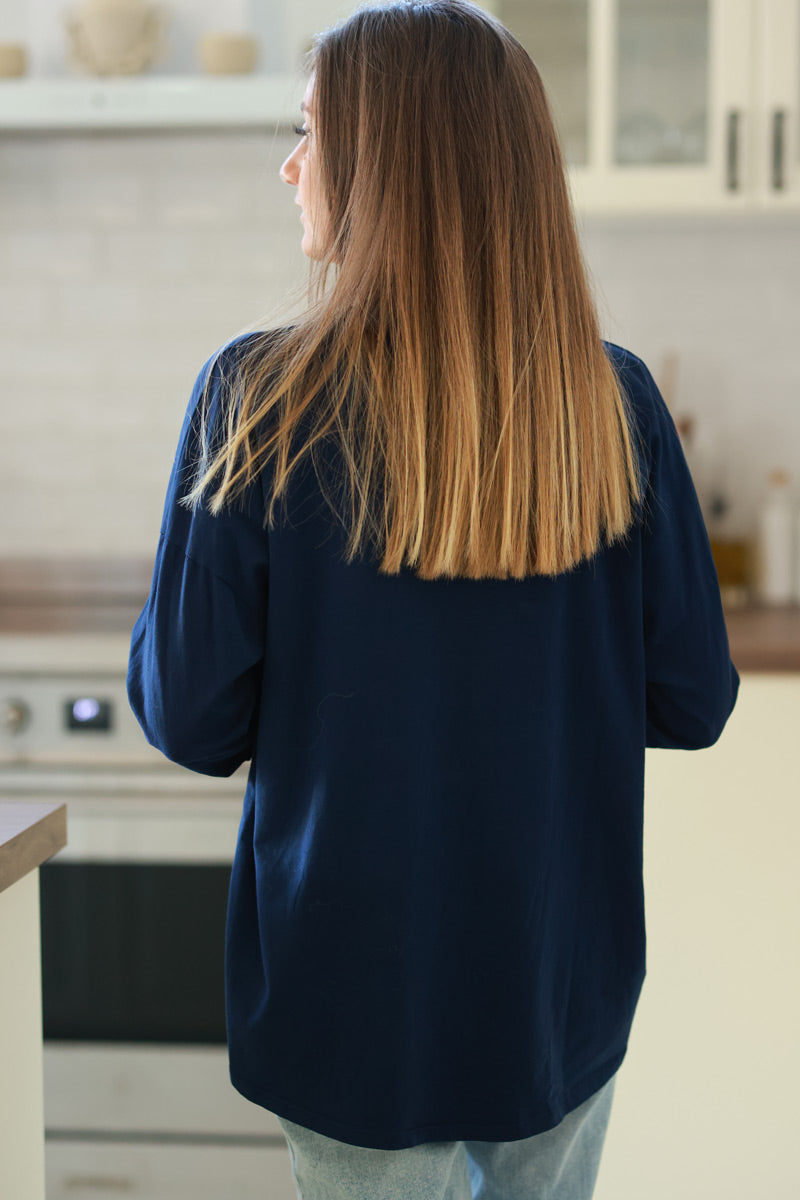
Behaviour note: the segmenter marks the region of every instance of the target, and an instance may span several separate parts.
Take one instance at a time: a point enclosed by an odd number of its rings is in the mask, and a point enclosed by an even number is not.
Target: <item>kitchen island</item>
[[[39,923],[39,867],[67,844],[66,811],[65,804],[0,803],[0,1064],[0,1196],[13,1200],[45,1200],[40,930]]]
[[[594,1200],[748,1200],[762,1196],[782,1200],[800,1195],[800,1165],[792,1148],[796,1138],[796,1081],[800,1065],[797,1010],[800,993],[800,890],[797,859],[800,848],[800,668],[771,655],[769,667],[751,668],[753,648],[736,638],[735,621],[729,627],[732,655],[742,677],[736,706],[717,744],[697,751],[646,750],[643,860],[647,935],[647,973],[617,1087]]]

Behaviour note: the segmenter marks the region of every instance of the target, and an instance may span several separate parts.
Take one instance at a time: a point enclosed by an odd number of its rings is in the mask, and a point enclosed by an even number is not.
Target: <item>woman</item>
[[[307,312],[290,326],[236,337],[203,365],[190,401],[168,490],[150,597],[132,633],[129,699],[150,743],[193,771],[226,776],[251,761],[230,887],[225,956],[229,1068],[236,1089],[280,1118],[303,1200],[455,1200],[542,1196],[582,1200],[592,1195],[617,1070],[622,1062],[645,971],[642,835],[645,746],[701,749],[717,741],[738,695],[709,542],[675,428],[647,367],[631,352],[601,339],[576,235],[560,148],[538,70],[516,40],[495,20],[463,0],[367,7],[315,39],[299,144],[280,169],[302,209],[303,247],[318,274]]]

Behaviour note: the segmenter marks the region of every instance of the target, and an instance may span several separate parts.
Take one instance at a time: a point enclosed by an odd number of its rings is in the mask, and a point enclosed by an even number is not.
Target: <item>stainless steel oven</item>
[[[40,869],[46,1173],[47,1200],[101,1200],[133,1195],[148,1200],[296,1200],[288,1151],[275,1116],[241,1098],[228,1077],[223,981],[224,929],[229,875],[242,807],[247,767],[226,780],[204,777],[175,766],[148,745],[129,708],[125,688],[129,637],[116,634],[0,635],[0,794],[22,801],[63,801],[67,803],[68,845]]]

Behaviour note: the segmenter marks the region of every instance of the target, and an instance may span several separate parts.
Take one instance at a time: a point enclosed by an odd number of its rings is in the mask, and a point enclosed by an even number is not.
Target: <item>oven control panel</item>
[[[54,792],[65,796],[155,795],[232,796],[240,803],[250,766],[246,762],[230,777],[208,777],[173,763],[148,743],[127,700],[126,678],[105,674],[71,675],[67,677],[0,673],[0,796],[12,794],[19,799],[35,794],[40,798]]]
[[[153,795],[232,796],[240,803],[250,766],[246,762],[229,778],[205,776],[171,762],[148,742],[130,707],[127,695],[128,639],[119,637],[52,635],[26,638],[0,636],[0,795],[43,797],[56,792],[65,796]]]
[[[141,764],[164,760],[162,755],[149,745],[128,703],[125,679],[103,674],[74,675],[65,677],[0,672],[0,761],[55,762]]]

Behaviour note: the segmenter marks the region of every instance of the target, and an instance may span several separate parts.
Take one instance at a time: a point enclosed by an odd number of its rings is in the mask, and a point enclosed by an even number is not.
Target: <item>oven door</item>
[[[152,776],[126,791],[109,780],[100,795],[86,795],[90,781],[97,791],[101,779],[95,772],[67,797],[68,845],[40,869],[46,1171],[48,1200],[84,1200],[132,1195],[152,1200],[202,1200],[236,1195],[237,1200],[297,1200],[288,1151],[277,1118],[235,1092],[228,1075],[223,976],[225,919],[230,871],[241,814],[244,779],[233,796],[229,784],[215,795],[212,781],[204,778],[189,795],[186,772],[177,788]]]

